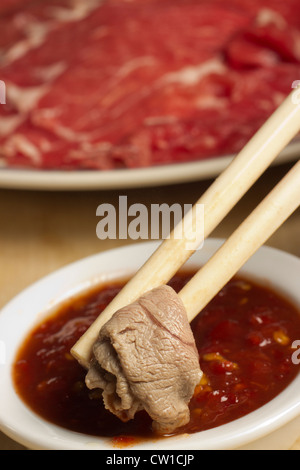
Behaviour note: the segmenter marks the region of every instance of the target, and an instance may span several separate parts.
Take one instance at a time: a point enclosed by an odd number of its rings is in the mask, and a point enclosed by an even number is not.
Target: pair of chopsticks
[[[135,301],[144,293],[168,282],[195,251],[199,247],[195,245],[186,250],[187,242],[191,245],[197,212],[196,207],[199,203],[204,205],[204,238],[207,238],[234,206],[269,166],[278,155],[300,131],[300,104],[294,98],[295,90],[285,100],[223,172],[200,198],[185,219],[189,222],[185,225],[184,236],[180,239],[171,235],[160,246],[113,300],[72,348],[71,353],[84,367],[88,368],[92,349],[101,328],[112,316],[116,311]],[[197,315],[243,265],[248,260],[300,205],[300,160],[244,221],[211,258],[196,274],[179,293],[184,304],[190,321]]]

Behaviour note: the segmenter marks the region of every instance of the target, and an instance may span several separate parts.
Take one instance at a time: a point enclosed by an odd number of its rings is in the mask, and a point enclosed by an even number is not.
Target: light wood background
[[[96,253],[132,242],[113,240],[100,241],[96,235],[96,227],[97,223],[96,210],[99,204],[107,202],[118,206],[119,195],[128,196],[128,204],[143,203],[148,207],[153,203],[168,203],[193,204],[212,182],[208,180],[176,185],[115,191],[69,192],[47,192],[0,190],[0,308],[22,290],[38,279],[71,262]],[[241,222],[290,168],[293,164],[285,164],[269,169],[238,204],[214,232],[212,236],[226,238]],[[300,257],[300,211],[296,211],[266,244],[286,251]],[[0,433],[0,450],[23,450],[21,446]],[[300,451],[300,429],[299,431],[298,440],[292,448]]]

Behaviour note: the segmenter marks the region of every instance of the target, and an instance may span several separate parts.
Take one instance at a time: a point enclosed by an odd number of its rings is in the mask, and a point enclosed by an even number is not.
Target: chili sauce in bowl
[[[300,338],[300,317],[298,309],[289,301],[274,290],[244,277],[234,277],[193,321],[191,325],[199,354],[201,369],[205,374],[196,388],[190,404],[190,422],[174,434],[190,434],[214,428],[245,416],[269,402],[282,392],[298,374],[299,366],[293,362],[293,343]],[[99,286],[66,302],[52,315],[37,326],[26,338],[19,350],[13,366],[13,380],[16,391],[27,406],[45,420],[69,430],[88,435],[108,438],[113,446],[121,447],[157,437],[152,431],[150,418],[145,411],[139,412],[133,420],[123,423],[103,407],[100,390],[88,391],[84,381],[86,372],[70,354],[70,349],[124,285],[124,281],[113,281]],[[170,281],[170,285],[178,292],[195,273],[191,271],[181,271]]]

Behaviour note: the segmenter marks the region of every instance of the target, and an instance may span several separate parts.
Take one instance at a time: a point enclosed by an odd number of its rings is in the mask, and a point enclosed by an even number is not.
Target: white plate
[[[152,167],[137,169],[131,169],[104,171],[49,171],[8,169],[4,168],[0,169],[0,188],[15,189],[40,190],[100,190],[133,188],[154,186],[175,184],[207,179],[215,177],[225,169],[234,157],[233,155],[219,157],[193,162]],[[300,154],[300,141],[298,140],[289,145],[277,158],[273,164],[279,164],[289,162],[299,158]]]
[[[62,269],[43,279],[27,289],[8,304],[0,313],[0,342],[6,345],[5,360],[0,361],[0,429],[10,437],[30,449],[73,450],[114,450],[109,440],[70,431],[46,422],[27,408],[17,395],[12,382],[11,369],[17,350],[27,333],[61,302],[97,283],[116,278],[124,277],[125,273],[136,271],[151,255],[158,246],[158,242],[146,242],[104,252],[79,261]],[[195,434],[173,437],[163,440],[150,440],[129,449],[147,449],[151,450],[208,449],[222,450],[227,449],[289,449],[299,437],[300,411],[300,373],[283,392],[264,406],[246,416],[222,426]],[[247,275],[266,280],[285,293],[300,307],[299,275],[300,271],[300,259],[286,253],[263,246],[246,264],[241,271]],[[195,253],[187,263],[191,266],[202,266],[224,241],[211,239],[204,242],[203,248]]]

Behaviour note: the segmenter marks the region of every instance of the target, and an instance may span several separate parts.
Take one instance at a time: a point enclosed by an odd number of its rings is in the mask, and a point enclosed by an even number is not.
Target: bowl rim
[[[95,254],[70,264],[41,279],[24,290],[7,304],[0,312],[0,341],[4,338],[10,338],[7,350],[7,360],[0,364],[0,387],[2,391],[2,400],[0,400],[0,430],[11,438],[29,449],[70,450],[113,450],[109,439],[90,436],[68,430],[46,421],[30,410],[16,394],[12,381],[11,368],[17,349],[30,330],[43,318],[47,317],[61,302],[106,280],[119,279],[139,268],[159,246],[160,242],[147,241],[135,243]],[[134,450],[145,449],[166,450],[231,449],[240,447],[263,437],[285,425],[300,415],[300,399],[299,395],[300,381],[300,373],[291,384],[279,395],[265,405],[243,417],[221,426],[194,434],[145,441],[130,448]],[[300,273],[300,259],[286,252],[264,245],[252,257],[239,272],[263,280],[265,276],[257,275],[257,265],[263,270],[267,259],[270,264],[269,271],[274,274],[274,263],[280,265],[280,272],[286,263],[288,266],[288,276],[284,280],[284,290],[295,303],[300,305],[300,293],[295,292],[296,284],[287,286],[287,280],[295,273]],[[217,238],[207,238],[202,249],[196,252],[186,264],[186,266],[198,266],[209,258],[225,240]],[[116,267],[101,271],[101,265],[110,262]],[[38,296],[47,290],[46,301]],[[20,310],[25,309],[25,314],[20,315]],[[28,307],[28,300],[33,303]],[[128,268],[129,263],[135,265]]]

